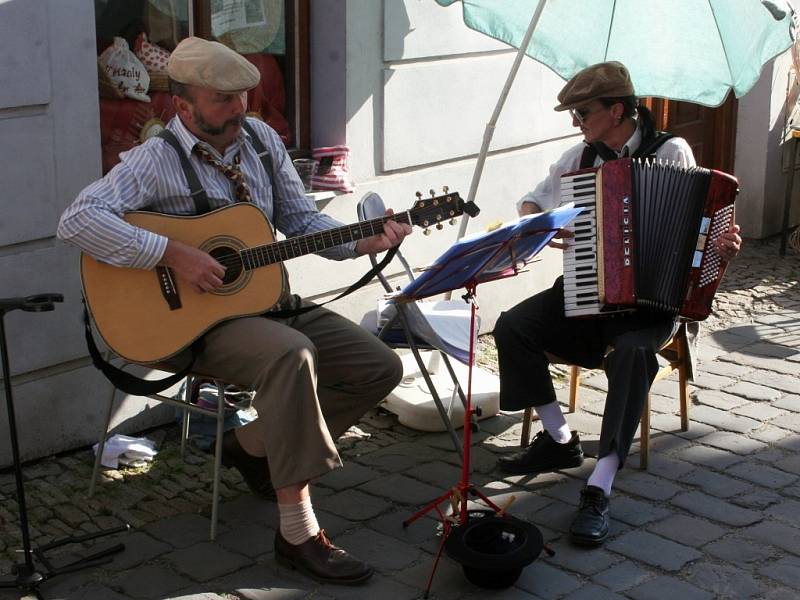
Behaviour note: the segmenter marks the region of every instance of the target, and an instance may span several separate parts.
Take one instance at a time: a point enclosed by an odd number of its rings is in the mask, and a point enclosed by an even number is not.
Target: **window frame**
[[[286,116],[292,129],[293,144],[286,148],[292,158],[310,156],[310,126],[311,122],[310,107],[310,0],[284,0],[284,12],[287,24],[286,74],[285,87],[288,113]],[[210,0],[190,0],[190,34],[207,39],[211,39],[211,23]]]

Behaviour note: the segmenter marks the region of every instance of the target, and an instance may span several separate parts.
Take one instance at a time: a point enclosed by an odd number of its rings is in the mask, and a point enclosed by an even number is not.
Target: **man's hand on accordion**
[[[717,250],[724,261],[729,261],[736,257],[741,248],[742,239],[739,233],[741,228],[736,224],[732,224],[727,232],[720,235],[716,241]]]
[[[567,240],[574,237],[574,233],[566,229],[559,229],[552,240],[548,244],[548,246],[555,248],[564,250],[570,246],[570,243],[567,241],[561,242],[553,241],[556,239],[562,239]]]

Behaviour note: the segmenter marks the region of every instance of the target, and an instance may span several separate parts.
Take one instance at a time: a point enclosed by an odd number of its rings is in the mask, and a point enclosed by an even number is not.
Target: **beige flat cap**
[[[168,76],[178,82],[228,93],[244,92],[253,88],[260,82],[260,71],[241,55],[219,42],[208,41],[197,37],[188,37],[180,42],[170,56],[167,67]]]
[[[632,96],[635,94],[628,70],[622,63],[615,61],[594,64],[579,72],[570,79],[559,93],[557,97],[560,104],[555,107],[555,111],[563,111],[582,105],[599,98],[612,98]]]

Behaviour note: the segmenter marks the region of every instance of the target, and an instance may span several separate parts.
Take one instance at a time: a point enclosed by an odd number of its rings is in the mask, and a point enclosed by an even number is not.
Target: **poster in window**
[[[283,0],[211,0],[211,29],[214,37],[242,54],[262,52],[277,54],[285,54]]]

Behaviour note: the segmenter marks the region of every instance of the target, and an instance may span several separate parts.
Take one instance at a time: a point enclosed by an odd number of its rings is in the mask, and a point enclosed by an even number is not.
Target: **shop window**
[[[156,133],[174,114],[165,71],[168,55],[183,38],[193,35],[222,42],[242,54],[260,70],[261,83],[248,94],[249,114],[265,121],[277,131],[292,154],[299,155],[307,152],[309,143],[309,107],[308,0],[95,0],[103,173],[119,162],[118,155]]]

